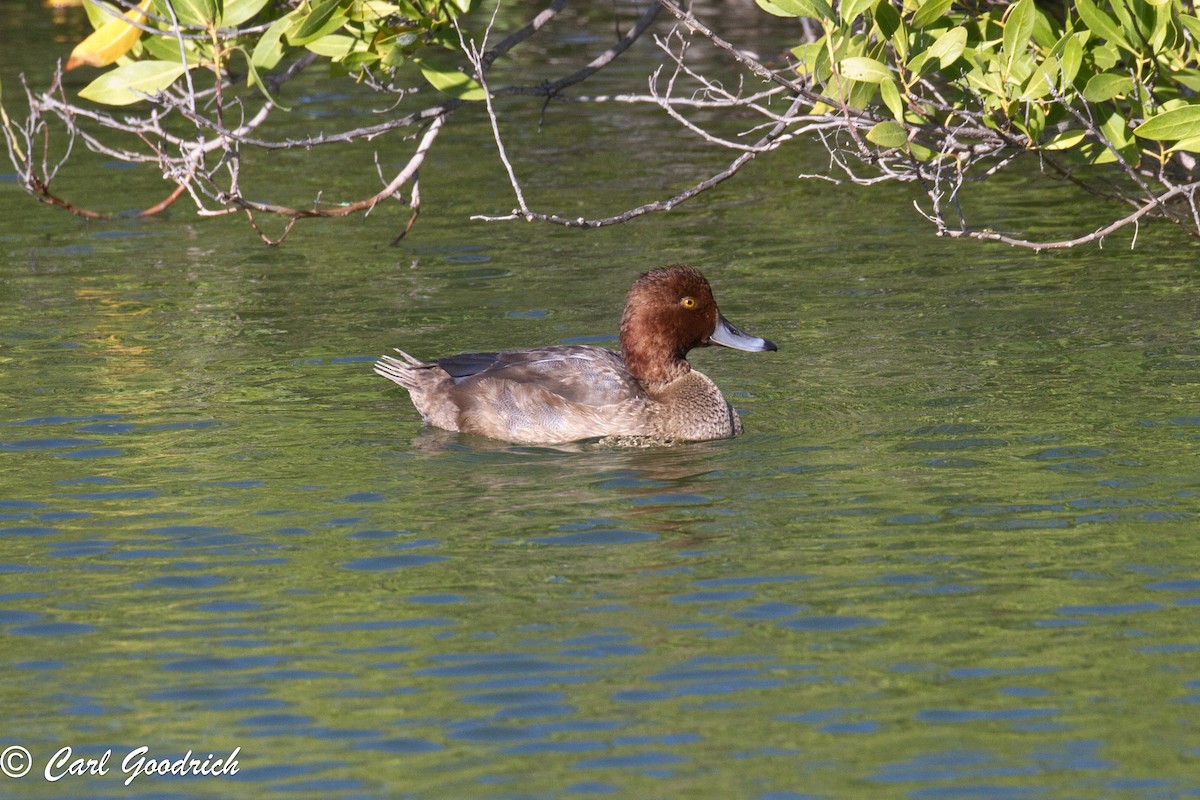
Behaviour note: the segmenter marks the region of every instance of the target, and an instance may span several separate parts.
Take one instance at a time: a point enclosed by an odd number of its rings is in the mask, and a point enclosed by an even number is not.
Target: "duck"
[[[675,443],[733,438],[743,432],[742,420],[712,380],[691,366],[686,355],[695,348],[717,345],[748,352],[777,351],[775,343],[742,332],[721,315],[706,277],[692,266],[677,264],[645,271],[630,287],[619,329],[619,351],[593,345],[565,344],[502,352],[469,352],[424,362],[397,348],[400,359],[386,354],[374,363],[374,372],[406,389],[424,423],[441,429],[479,435],[516,444],[551,445],[594,439],[619,443]]]

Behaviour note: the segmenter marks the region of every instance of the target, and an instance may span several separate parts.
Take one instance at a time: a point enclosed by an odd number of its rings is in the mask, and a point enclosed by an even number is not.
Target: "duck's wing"
[[[628,372],[620,355],[612,350],[588,345],[563,345],[518,351],[482,353],[468,353],[437,359],[437,365],[448,373],[459,391],[470,391],[475,384],[485,381],[503,381],[544,390],[568,402],[589,406],[605,406],[624,402],[643,393],[640,386]]]

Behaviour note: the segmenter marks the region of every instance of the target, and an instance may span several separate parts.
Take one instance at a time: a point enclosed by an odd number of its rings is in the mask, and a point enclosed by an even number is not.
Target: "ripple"
[[[594,781],[587,781],[568,785],[565,790],[569,794],[614,794],[620,791],[619,787],[609,783]]]
[[[92,633],[96,631],[95,627],[89,624],[68,622],[44,622],[18,626],[10,629],[10,633],[22,635],[37,636],[73,636]]]
[[[671,601],[679,603],[703,603],[726,602],[749,599],[754,596],[754,592],[742,590],[727,590],[723,591],[704,591],[681,594],[672,596]]]
[[[527,728],[504,725],[498,725],[490,722],[480,723],[472,721],[455,725],[446,733],[448,737],[460,741],[490,743],[497,743],[527,740],[534,737],[533,733]]]
[[[712,503],[711,498],[699,494],[677,493],[659,494],[634,498],[631,502],[634,506],[649,505],[698,505]]]
[[[684,757],[673,753],[654,751],[645,751],[626,755],[605,756],[576,762],[573,766],[580,769],[615,769],[656,767],[682,763],[688,760]]]
[[[132,490],[101,492],[77,493],[63,493],[63,497],[82,500],[122,500],[154,498],[158,495],[157,490]]]
[[[138,588],[153,586],[169,588],[192,589],[208,588],[222,584],[228,580],[224,577],[213,575],[173,575],[154,578],[135,584]]]
[[[962,457],[946,457],[929,459],[922,462],[924,465],[938,468],[967,469],[983,466],[985,462],[979,460]]]
[[[386,571],[390,570],[417,567],[448,560],[447,556],[428,554],[397,554],[359,558],[342,564],[342,568],[358,571]]]
[[[609,545],[630,544],[655,540],[660,537],[656,534],[647,532],[618,529],[598,529],[554,536],[532,538],[530,541],[540,544],[563,546]]]
[[[54,454],[58,457],[72,459],[98,459],[103,458],[118,457],[126,455],[126,451],[116,448],[88,448],[59,453]]]
[[[496,691],[465,695],[459,698],[460,702],[504,705],[562,703],[565,695],[559,691],[529,690],[516,690],[514,691]]]
[[[23,500],[17,500],[11,499],[9,500],[0,500],[0,509],[11,509],[32,510],[41,509],[47,507],[45,503],[39,501]]]
[[[73,448],[99,445],[100,441],[93,439],[69,438],[33,438],[29,439],[0,441],[0,450],[25,451],[37,451]]]
[[[203,656],[174,661],[163,664],[161,668],[168,671],[187,672],[213,672],[236,671],[275,666],[284,660],[282,656],[268,655],[256,656],[227,657]]]
[[[219,703],[228,704],[224,707],[233,708],[234,703],[261,699],[269,694],[265,688],[244,686],[190,686],[157,691],[146,695],[147,699],[176,702],[177,701],[191,701],[215,704]]]
[[[443,666],[431,667],[418,670],[413,674],[459,678],[510,675],[527,675],[543,673],[565,672],[591,669],[590,665],[571,662],[554,661],[520,654],[498,654],[487,656],[468,656],[464,657],[442,656],[436,660],[462,661]]]
[[[1109,455],[1108,451],[1100,448],[1083,446],[1065,446],[1046,449],[1027,457],[1036,460],[1060,460],[1098,458]]]
[[[61,532],[60,529],[52,526],[14,526],[10,527],[0,528],[0,537],[7,536],[40,536],[57,534]]]
[[[0,625],[24,624],[33,622],[39,618],[38,613],[18,610],[8,610],[0,609]]]
[[[836,632],[876,626],[884,624],[886,620],[866,617],[826,615],[822,616],[807,616],[779,623],[784,627],[801,632]]]
[[[1004,447],[1008,444],[1005,440],[992,438],[969,438],[965,439],[939,440],[926,440],[911,442],[905,445],[906,449],[922,451],[955,451],[967,449],[995,447]]]
[[[1200,579],[1181,579],[1161,581],[1145,585],[1145,588],[1150,590],[1165,591],[1200,591]]]
[[[810,606],[799,605],[783,602],[764,602],[743,609],[732,614],[733,618],[755,620],[778,619],[795,615],[810,609]]]
[[[405,599],[409,602],[440,605],[441,604],[452,604],[466,602],[466,598],[462,595],[449,593],[445,594],[411,595]]]
[[[535,741],[514,745],[504,748],[502,752],[511,755],[532,755],[558,753],[582,753],[608,749],[608,745],[604,742],[591,740],[582,741]]]
[[[1056,609],[1054,613],[1066,615],[1120,615],[1158,610],[1162,607],[1159,603],[1147,602],[1145,603],[1111,604],[1077,605],[1062,606]]]
[[[274,728],[279,727],[294,728],[303,726],[313,723],[313,718],[304,715],[285,713],[270,713],[254,715],[240,719],[239,724],[251,727],[269,727]]]
[[[787,575],[765,576],[747,575],[745,576],[735,576],[695,580],[693,586],[702,587],[743,586],[795,582],[813,580],[813,575]]]
[[[137,426],[130,423],[97,423],[83,426],[77,429],[79,432],[97,434],[124,434],[129,433],[135,430]]]
[[[1008,709],[978,710],[972,709],[928,709],[917,712],[915,718],[923,722],[942,723],[1001,722],[1014,722],[1055,716],[1060,713],[1056,708],[1010,708]]]
[[[383,752],[395,754],[410,754],[434,752],[442,749],[442,745],[428,740],[414,737],[397,737],[356,744],[352,749],[359,750],[366,750]]]
[[[357,492],[346,495],[340,499],[342,502],[355,503],[367,503],[382,502],[386,501],[387,497],[381,493],[375,492]]]

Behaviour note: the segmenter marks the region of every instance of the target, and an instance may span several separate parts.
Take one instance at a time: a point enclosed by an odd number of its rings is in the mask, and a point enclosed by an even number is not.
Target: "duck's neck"
[[[635,326],[623,324],[620,333],[621,351],[626,368],[633,377],[644,383],[663,383],[673,381],[691,372],[691,367],[686,358],[686,352],[675,352],[673,343],[661,334],[657,333],[651,328],[639,332]]]

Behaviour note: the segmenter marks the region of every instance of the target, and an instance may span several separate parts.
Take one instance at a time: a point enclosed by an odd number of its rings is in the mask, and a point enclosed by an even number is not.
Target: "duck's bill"
[[[765,351],[777,351],[777,346],[772,342],[762,338],[751,336],[739,330],[718,313],[718,318],[716,328],[710,337],[711,343],[744,351],[756,352]]]

